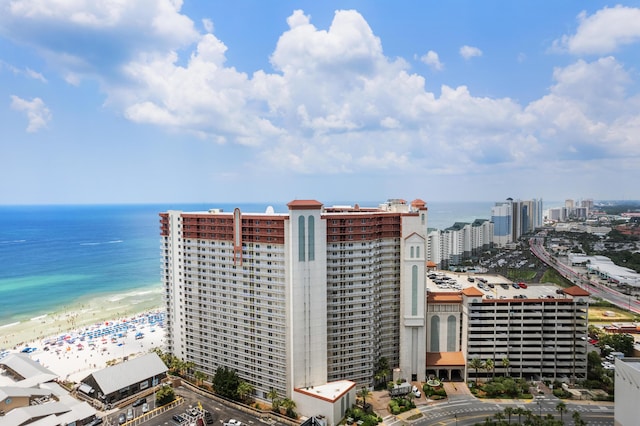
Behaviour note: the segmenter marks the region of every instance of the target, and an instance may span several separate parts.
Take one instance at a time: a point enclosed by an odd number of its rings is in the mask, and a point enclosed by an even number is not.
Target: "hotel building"
[[[509,374],[523,377],[568,378],[586,375],[586,315],[588,294],[576,287],[559,296],[551,286],[530,286],[528,290],[510,289],[488,292],[468,281],[469,275],[449,273],[447,288],[439,288],[433,279],[427,280],[427,248],[435,252],[438,241],[427,237],[427,207],[424,201],[391,200],[377,207],[343,206],[326,207],[314,200],[296,200],[289,203],[287,213],[275,213],[270,207],[264,213],[226,212],[217,209],[201,212],[170,211],[159,214],[162,249],[162,280],[165,287],[167,350],[212,377],[219,366],[236,370],[240,378],[255,387],[255,397],[266,401],[271,388],[295,401],[304,414],[337,419],[355,402],[355,387],[372,384],[379,359],[384,357],[404,380],[423,382],[430,375],[462,380],[468,378],[467,364],[472,357],[494,358],[498,373],[502,357],[510,359]]]
[[[384,356],[391,367],[401,366],[403,377],[415,380],[423,379],[426,353],[424,328],[427,209],[424,201],[391,200],[375,208],[343,206],[325,207],[315,200],[296,200],[288,203],[288,213],[276,213],[270,208],[265,213],[225,212],[216,209],[191,213],[171,211],[160,214],[162,246],[162,279],[165,290],[168,351],[211,376],[220,365],[236,370],[240,378],[255,386],[257,398],[266,400],[270,389],[295,400],[296,394],[327,383],[348,380],[365,386],[372,383],[378,361]]]

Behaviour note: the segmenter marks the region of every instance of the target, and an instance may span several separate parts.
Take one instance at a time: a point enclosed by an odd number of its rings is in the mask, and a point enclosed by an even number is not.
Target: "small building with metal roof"
[[[81,380],[79,391],[106,404],[112,404],[158,384],[166,377],[167,367],[158,355],[153,352],[95,372]]]

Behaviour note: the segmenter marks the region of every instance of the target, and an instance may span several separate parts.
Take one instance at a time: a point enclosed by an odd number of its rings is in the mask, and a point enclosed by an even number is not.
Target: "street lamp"
[[[539,415],[540,419],[542,417],[541,414],[541,405],[539,400],[536,401],[539,408]]]
[[[458,425],[457,414],[454,414],[455,420],[455,422],[456,426]]]

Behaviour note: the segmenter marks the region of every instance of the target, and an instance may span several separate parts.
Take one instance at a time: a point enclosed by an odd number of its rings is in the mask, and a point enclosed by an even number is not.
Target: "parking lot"
[[[249,426],[258,423],[264,423],[274,425],[281,424],[270,420],[261,419],[234,408],[204,397],[184,387],[178,387],[175,395],[180,398],[181,403],[166,411],[150,409],[146,414],[142,414],[142,403],[135,407],[131,405],[108,415],[104,419],[104,425],[114,426],[119,425],[118,420],[122,413],[126,416],[130,409],[134,410],[134,419],[124,421],[124,426],[152,425],[159,426],[203,426],[228,424],[231,419],[237,422],[235,426]],[[152,404],[152,398],[147,397],[147,403]]]

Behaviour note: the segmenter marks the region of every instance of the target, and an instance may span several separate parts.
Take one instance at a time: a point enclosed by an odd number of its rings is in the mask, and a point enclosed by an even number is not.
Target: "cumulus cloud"
[[[466,60],[468,60],[474,57],[477,57],[482,56],[482,52],[479,48],[471,46],[465,45],[459,49],[459,51],[460,55]]]
[[[581,61],[553,70],[554,82],[547,95],[524,106],[509,98],[477,97],[464,85],[455,87],[444,85],[434,92],[426,90],[424,77],[414,72],[404,59],[386,57],[380,40],[359,12],[351,10],[337,10],[328,29],[317,28],[303,10],[294,11],[287,19],[288,28],[280,36],[269,59],[274,70],[259,70],[252,74],[242,73],[227,63],[227,45],[215,35],[213,21],[202,20],[206,33],[197,33],[192,22],[180,12],[180,1],[146,1],[101,4],[78,0],[73,8],[61,1],[63,13],[49,5],[57,2],[30,0],[31,8],[4,9],[14,17],[9,20],[0,13],[0,24],[10,21],[8,28],[26,27],[37,22],[43,24],[31,33],[18,31],[13,35],[51,55],[69,83],[80,84],[83,78],[96,78],[107,96],[106,104],[133,122],[157,125],[222,144],[240,144],[256,157],[251,167],[294,171],[298,173],[347,173],[408,168],[418,172],[453,174],[464,168],[481,171],[499,167],[524,168],[557,154],[557,158],[580,158],[592,160],[639,154],[633,137],[640,131],[639,97],[628,93],[633,84],[630,74],[611,56],[589,62]],[[60,39],[85,39],[119,51],[107,59],[72,43],[56,45],[45,36],[63,26],[70,28]],[[436,52],[430,51],[420,59],[437,70],[443,67]],[[483,55],[478,47],[463,46],[459,53],[466,59]]]
[[[436,71],[440,71],[444,69],[444,64],[440,61],[439,56],[435,51],[430,50],[424,55],[419,59],[424,63],[432,69]]]
[[[553,48],[578,55],[589,54],[608,54],[616,51],[622,46],[640,42],[640,8],[635,8],[618,5],[612,8],[606,7],[589,16],[583,11],[578,16],[579,26],[574,35],[566,35],[554,41]]]
[[[27,132],[32,133],[36,132],[45,127],[52,117],[51,113],[41,98],[35,98],[30,101],[26,100],[12,94],[11,99],[11,108],[17,111],[26,113],[28,121]]]
[[[178,0],[154,0],[97,2],[90,0],[23,0],[0,3],[0,31],[5,37],[36,48],[71,82],[76,82],[84,78],[113,79],[117,75],[119,66],[142,52],[164,52],[182,47],[197,40],[198,35],[191,20],[179,12],[182,2]]]

